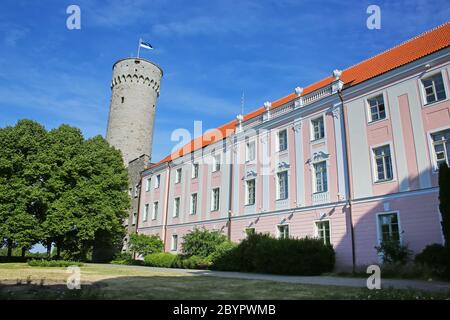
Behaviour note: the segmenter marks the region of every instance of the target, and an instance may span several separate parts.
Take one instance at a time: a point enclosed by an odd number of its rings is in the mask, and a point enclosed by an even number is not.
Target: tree
[[[439,168],[439,199],[440,203],[439,206],[440,212],[442,216],[442,228],[446,246],[450,246],[450,170],[447,164],[443,163]]]
[[[9,256],[15,246],[23,247],[23,252],[38,241],[46,245],[49,257],[52,245],[56,244],[57,258],[64,250],[66,257],[82,259],[86,259],[89,252],[106,252],[109,246],[111,258],[114,250],[120,247],[120,240],[124,234],[123,219],[129,206],[127,170],[124,166],[120,151],[113,148],[100,136],[85,140],[79,129],[64,125],[47,132],[43,126],[31,120],[20,120],[15,126],[0,129],[0,242],[7,245]]]
[[[163,251],[163,243],[159,236],[153,235],[148,236],[148,235],[134,233],[130,237],[130,250],[134,253],[136,253],[140,255],[145,256],[149,254],[158,253]]]
[[[183,244],[182,246],[184,255],[191,256],[195,255],[197,256],[206,258],[211,254],[215,252],[217,247],[227,240],[226,236],[221,233],[221,232],[216,230],[210,231],[205,228],[201,229],[197,228],[192,231],[186,234],[183,238]]]

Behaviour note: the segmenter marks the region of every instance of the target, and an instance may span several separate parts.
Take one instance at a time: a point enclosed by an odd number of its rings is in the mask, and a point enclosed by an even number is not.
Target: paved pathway
[[[225,278],[274,281],[281,282],[304,284],[323,285],[330,285],[354,287],[366,287],[366,278],[339,277],[335,276],[293,276],[277,275],[237,272],[214,271],[208,270],[179,269],[167,268],[157,268],[142,266],[119,265],[107,264],[100,265],[113,268],[118,267],[123,267],[141,269],[149,269],[162,272],[173,273],[180,273],[189,274],[197,276],[211,276]],[[450,282],[444,282],[402,279],[385,279],[381,278],[381,284],[382,288],[408,289],[408,288],[434,292],[450,292]]]

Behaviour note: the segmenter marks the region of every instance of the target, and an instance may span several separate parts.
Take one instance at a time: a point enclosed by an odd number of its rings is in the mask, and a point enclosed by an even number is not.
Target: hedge
[[[277,239],[268,234],[254,234],[243,240],[240,244],[233,248],[224,252],[224,254],[216,258],[212,267],[217,270],[250,272],[295,275],[319,275],[323,273],[332,271],[335,264],[335,252],[331,245],[325,245],[322,240],[312,238],[292,239]]]
[[[176,255],[169,253],[153,253],[155,254],[150,254],[145,256],[144,259],[144,264],[148,266],[157,267],[162,267],[169,268],[173,267],[177,257]]]
[[[83,264],[84,263],[74,261],[60,260],[42,260],[44,259],[38,260],[34,259],[28,261],[28,265],[32,266],[43,267],[66,267],[75,265],[78,266],[82,266]]]

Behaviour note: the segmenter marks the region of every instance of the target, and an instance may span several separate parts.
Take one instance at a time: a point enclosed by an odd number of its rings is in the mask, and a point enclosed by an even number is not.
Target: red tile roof
[[[375,77],[430,54],[447,47],[450,45],[450,21],[444,24],[415,37],[381,53],[346,69],[342,72],[341,79],[346,85],[355,85]],[[153,167],[172,160],[225,138],[232,134],[237,124],[237,120],[233,120],[215,130],[195,139],[159,162],[150,166]],[[330,85],[334,78],[330,76],[304,88],[302,95],[303,96],[325,86]],[[271,110],[295,99],[297,94],[292,93],[271,103]],[[264,112],[265,107],[260,108],[244,116],[244,122],[258,116]],[[221,135],[216,134],[220,131]]]

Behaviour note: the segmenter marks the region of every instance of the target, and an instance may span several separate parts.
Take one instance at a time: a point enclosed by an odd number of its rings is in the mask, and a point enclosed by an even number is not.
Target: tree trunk
[[[51,240],[47,240],[47,258],[49,258],[50,260],[51,256],[51,250],[52,242]]]
[[[61,256],[61,251],[62,241],[58,241],[56,245],[57,250],[56,253],[56,259],[59,260]]]
[[[7,248],[8,248],[7,252],[7,256],[10,258],[12,255],[12,242],[13,241],[9,240],[7,242]]]
[[[21,257],[24,258],[26,253],[26,249],[28,249],[26,247],[22,247]]]

